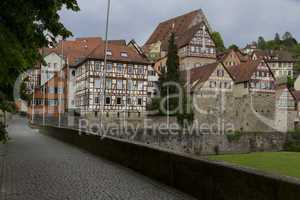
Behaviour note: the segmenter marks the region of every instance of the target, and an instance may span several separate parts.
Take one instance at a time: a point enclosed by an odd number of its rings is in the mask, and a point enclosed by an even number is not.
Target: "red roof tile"
[[[257,68],[262,61],[261,59],[257,60],[251,61],[244,63],[239,64],[241,65],[227,67],[228,70],[232,77],[233,77],[234,81],[238,83],[243,82],[250,80],[253,74],[257,69]]]
[[[295,62],[296,60],[293,54],[287,51],[283,50],[257,50],[252,53],[254,54],[260,58],[264,58],[269,62]]]
[[[111,57],[109,54],[107,57],[108,60],[113,61],[130,62],[134,63],[138,63],[149,64],[149,62],[144,56],[140,54],[132,48],[130,46],[126,46],[117,44],[108,44],[108,51],[109,49],[112,53]],[[95,48],[87,57],[87,58],[100,59],[104,59],[105,43],[103,42]],[[127,57],[121,56],[121,53],[127,53]]]
[[[63,53],[64,57],[68,60],[69,65],[73,66],[77,64],[80,60],[84,59],[87,56],[98,46],[103,42],[102,38],[98,37],[87,37],[83,38],[77,38],[74,40],[60,41],[56,47],[54,48],[43,48],[41,51],[44,56],[45,56],[53,52],[58,53],[56,54],[60,55]],[[63,52],[62,49],[62,45],[63,47]]]
[[[147,46],[147,45],[155,43],[159,41],[163,42],[167,40],[170,35],[172,31],[176,34],[174,35],[180,35],[193,26],[202,22],[205,22],[206,24],[209,28],[209,30],[211,29],[205,16],[202,10],[200,9],[189,13],[170,19],[159,24],[148,40],[145,45]]]
[[[207,81],[211,75],[215,70],[219,64],[217,61],[216,63],[208,64],[200,67],[194,68],[188,71],[183,72],[182,75],[187,82],[187,75],[191,76],[189,82],[192,83],[196,81],[203,82]]]

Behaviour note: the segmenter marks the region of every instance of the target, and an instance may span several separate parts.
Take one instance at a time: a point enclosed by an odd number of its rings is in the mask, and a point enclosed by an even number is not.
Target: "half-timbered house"
[[[250,60],[249,56],[245,54],[238,50],[237,50],[232,49],[227,52],[222,54],[223,55],[218,56],[218,60],[220,60],[224,65],[228,67],[231,66],[236,66],[249,61]]]
[[[273,50],[269,50],[261,51],[263,50],[258,50],[253,52],[251,58],[254,60],[262,58],[266,60],[266,61],[270,67],[274,74],[277,79],[289,77],[293,78],[294,74],[294,66],[297,60],[293,58],[293,55],[289,52],[282,50],[275,51]]]
[[[105,43],[103,42],[89,55],[78,64],[76,76],[76,106],[80,111],[82,115],[91,115],[95,117],[102,116],[112,116],[119,117],[124,114],[129,117],[135,115],[139,116],[142,115],[146,108],[148,87],[148,70],[151,65],[144,57],[128,46],[123,44],[117,44],[109,43],[106,54],[107,58],[107,64],[104,63],[105,53]]]
[[[216,53],[215,44],[211,36],[211,29],[207,20],[202,10],[197,10],[186,14],[166,21],[159,24],[158,26],[144,46],[144,49],[149,59],[155,62],[159,62],[159,65],[165,66],[166,57],[168,53],[168,43],[171,33],[175,33],[175,41],[177,45],[178,49],[178,54],[180,58],[180,70],[182,71],[187,70],[201,66],[207,64],[216,62]]]
[[[193,109],[195,120],[200,123],[207,124],[210,126],[215,123],[219,116],[222,120],[226,120],[226,116],[224,115],[226,107],[228,107],[232,104],[227,105],[228,101],[224,100],[228,96],[232,96],[233,87],[234,83],[233,79],[225,66],[220,61],[215,63],[209,64],[186,71],[183,75],[186,80],[186,85],[191,93],[193,104]]]

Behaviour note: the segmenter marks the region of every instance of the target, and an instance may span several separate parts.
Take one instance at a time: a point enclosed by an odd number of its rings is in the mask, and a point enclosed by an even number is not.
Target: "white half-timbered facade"
[[[275,93],[275,78],[270,68],[267,63],[262,59],[258,59],[260,60],[251,61],[235,66],[229,66],[228,68],[231,74],[235,81],[235,85],[239,86],[240,90],[238,91],[244,90],[245,92],[256,93]]]
[[[208,29],[204,23],[195,26],[188,30],[187,32],[182,35],[178,42],[179,48],[179,54],[181,58],[188,57],[194,57],[209,58],[216,59],[216,53],[215,44],[208,30]]]
[[[124,113],[130,117],[130,115],[142,115],[146,108],[148,87],[148,70],[151,65],[141,56],[130,48],[124,45],[115,45],[111,44],[109,49],[107,52],[107,64],[105,65],[102,52],[103,46],[98,47],[88,58],[77,67],[76,74],[76,106],[80,111],[81,115],[93,115],[96,117],[103,113],[107,116],[113,115],[118,117]]]

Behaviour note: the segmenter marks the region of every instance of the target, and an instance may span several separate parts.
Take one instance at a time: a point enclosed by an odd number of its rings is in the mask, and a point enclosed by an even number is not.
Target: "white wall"
[[[75,101],[76,89],[76,69],[74,68],[69,68],[69,74],[68,78],[69,76],[68,83],[68,109],[76,109]]]
[[[63,66],[65,62],[64,59],[61,63],[61,59],[60,56],[55,53],[50,53],[50,54],[44,57],[44,59],[47,65],[46,66],[42,65],[41,68],[41,85],[43,85],[52,78],[53,78],[55,72],[56,72],[60,71],[62,67],[61,64],[62,62]]]
[[[155,95],[154,96],[155,90],[157,94],[158,93],[158,89],[157,86],[159,78],[158,74],[155,71],[151,65],[148,66],[148,82],[152,82],[153,84],[153,86],[149,86],[148,89],[148,93],[152,92],[151,93],[151,94],[152,95],[147,97],[153,98]],[[151,75],[149,72],[150,71],[154,71],[155,73],[155,75]]]

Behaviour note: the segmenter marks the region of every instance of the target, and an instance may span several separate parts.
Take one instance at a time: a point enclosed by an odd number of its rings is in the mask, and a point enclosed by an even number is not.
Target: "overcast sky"
[[[247,43],[257,39],[261,35],[268,39],[273,38],[276,32],[282,33],[289,31],[300,41],[300,0],[111,0],[112,4],[111,13],[109,39],[124,39],[129,40],[133,38],[141,45],[146,41],[159,23],[170,18],[201,8],[205,13],[211,26],[215,31],[219,31],[222,35],[226,45],[234,43],[242,47]],[[105,29],[106,7],[107,0],[77,0],[81,9],[80,12],[75,13],[63,10],[61,13],[62,22],[72,31],[75,37],[90,36],[99,36],[104,37]]]

